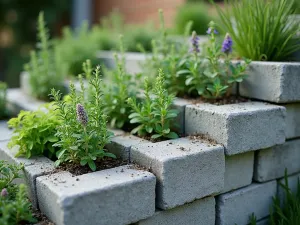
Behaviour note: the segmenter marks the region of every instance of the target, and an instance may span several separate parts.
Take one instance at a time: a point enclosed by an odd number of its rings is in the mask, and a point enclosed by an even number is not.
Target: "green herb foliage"
[[[85,101],[88,97],[81,76],[79,76],[81,85],[81,89],[79,93],[76,92],[75,87],[73,83],[70,84],[70,89],[69,100],[61,100],[61,93],[52,89],[51,94],[58,109],[58,113],[62,124],[58,126],[56,135],[60,141],[54,145],[61,148],[56,155],[58,159],[55,163],[57,167],[62,163],[68,163],[79,164],[85,166],[87,163],[91,170],[96,171],[96,165],[94,161],[98,159],[104,159],[107,157],[116,157],[112,154],[105,151],[104,147],[110,140],[112,134],[108,131],[106,126],[107,120],[107,116],[103,113],[103,109],[101,95],[102,95],[100,73],[100,67],[97,67],[94,73],[94,77],[90,80],[90,84],[93,89],[93,95],[90,101]]]
[[[8,116],[8,114],[6,106],[6,99],[7,91],[7,87],[6,83],[0,81],[0,119]]]
[[[5,161],[0,160],[0,192],[1,190],[0,199],[0,225],[13,225],[20,224],[37,223],[36,219],[32,217],[31,205],[27,197],[27,193],[26,188],[24,184],[18,186],[12,183],[16,179],[22,177],[20,173],[23,168],[23,165],[17,166],[9,164]]]
[[[56,127],[60,124],[58,114],[55,110],[55,106],[51,103],[47,103],[49,104],[44,104],[41,108],[35,111],[21,111],[18,116],[18,117],[10,119],[8,122],[9,128],[14,128],[13,135],[8,145],[9,149],[15,146],[19,147],[18,154],[17,152],[16,157],[24,156],[28,158],[35,156],[45,155],[51,158],[55,155],[56,148],[51,146],[59,140],[55,135],[56,131]]]
[[[295,35],[300,31],[299,23],[295,20],[292,20],[290,16],[295,11],[294,0],[274,0],[270,1],[254,0],[226,0],[227,6],[223,11],[218,5],[217,8],[223,24],[221,25],[231,34],[236,46],[236,50],[239,55],[253,60],[276,61],[286,61],[290,59],[293,53],[300,49],[300,36]]]
[[[188,88],[189,95],[195,96],[199,95],[207,99],[216,99],[228,96],[230,95],[233,84],[240,82],[242,82],[246,75],[246,71],[248,64],[252,61],[245,59],[245,62],[232,63],[230,56],[230,52],[222,52],[221,44],[217,42],[216,35],[216,24],[212,21],[209,28],[211,31],[209,35],[210,44],[208,46],[206,50],[207,54],[206,58],[202,57],[201,54],[194,50],[192,50],[190,54],[187,55],[183,61],[185,65],[185,69],[178,71],[181,76],[185,76],[185,84]],[[230,36],[227,34],[225,38]],[[193,36],[196,36],[195,32]]]
[[[108,115],[108,120],[111,127],[121,128],[125,126],[128,119],[128,116],[130,112],[130,108],[127,103],[127,99],[135,95],[136,94],[135,85],[132,80],[134,76],[126,73],[125,67],[124,52],[123,40],[123,36],[120,36],[120,51],[121,55],[119,56],[115,53],[115,61],[117,64],[117,68],[111,73],[110,80],[104,84],[104,91],[103,95],[104,109],[105,114]]]
[[[51,88],[55,88],[63,90],[63,86],[64,72],[60,69],[62,68],[59,64],[52,48],[51,47],[49,37],[49,32],[46,26],[43,13],[41,12],[38,18],[38,33],[37,37],[39,41],[37,45],[38,51],[32,51],[30,55],[30,62],[25,65],[25,69],[29,74],[29,80],[30,82],[32,95],[40,99],[44,100],[48,100],[48,93],[50,92]]]
[[[150,89],[149,84],[147,78],[145,81],[144,93],[145,97],[143,98],[141,103],[137,103],[137,100],[134,98],[129,98],[127,103],[131,106],[133,113],[129,114],[130,123],[135,123],[139,124],[136,128],[132,130],[132,133],[136,133],[140,136],[147,136],[151,135],[151,139],[163,138],[167,138],[171,139],[179,137],[176,133],[171,131],[170,126],[170,122],[177,116],[178,112],[171,108],[174,99],[174,95],[168,93],[165,87],[165,81],[164,76],[162,70],[159,70],[159,74],[156,79],[153,89]]]

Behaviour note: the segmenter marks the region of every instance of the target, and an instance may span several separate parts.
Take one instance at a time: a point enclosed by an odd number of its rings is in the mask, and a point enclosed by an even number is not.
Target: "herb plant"
[[[24,156],[28,158],[35,156],[45,155],[51,158],[54,156],[57,149],[51,146],[59,140],[55,135],[57,126],[60,125],[59,117],[54,105],[51,103],[49,103],[44,105],[39,109],[35,111],[21,111],[17,117],[13,118],[8,121],[8,125],[10,128],[14,128],[12,137],[8,145],[9,149],[15,146],[19,147],[18,154],[17,152],[16,157]]]
[[[218,33],[215,22],[211,22],[207,32],[209,36],[210,43],[207,48],[207,55],[205,59],[200,53],[199,42],[199,38],[195,32],[192,34],[191,43],[192,47],[189,54],[184,60],[186,68],[184,70],[178,71],[178,74],[185,76],[185,84],[188,88],[188,93],[191,95],[198,95],[208,99],[216,99],[228,96],[231,94],[231,89],[234,83],[242,82],[245,76],[246,70],[248,65],[251,61],[246,59],[243,63],[239,62],[235,64],[231,61],[230,55],[232,51],[233,43],[231,36],[227,33],[221,46],[217,41],[216,36]]]
[[[137,103],[137,100],[134,98],[129,98],[128,103],[132,109],[132,113],[129,115],[130,123],[136,124],[135,123],[139,124],[136,128],[132,130],[132,133],[136,133],[140,136],[149,136],[153,139],[162,138],[167,138],[171,139],[179,137],[175,132],[171,131],[170,124],[172,120],[177,116],[178,112],[171,108],[174,99],[174,95],[168,93],[165,87],[165,81],[164,76],[162,70],[159,70],[159,74],[156,79],[154,87],[151,90],[147,79],[145,81],[144,89],[144,93],[145,97],[143,98],[141,103]]]
[[[236,45],[236,50],[239,55],[253,60],[274,61],[285,61],[291,59],[292,53],[293,53],[300,49],[300,36],[295,35],[300,31],[299,23],[295,20],[292,20],[290,16],[295,11],[294,0],[275,0],[271,1],[253,0],[226,0],[227,6],[224,10],[216,5],[219,14],[223,24],[221,25],[231,34],[232,38]]]
[[[49,37],[49,32],[46,26],[43,13],[41,12],[38,18],[38,33],[37,37],[39,41],[37,46],[38,50],[30,52],[30,62],[24,66],[26,71],[29,73],[29,80],[30,82],[32,95],[40,99],[44,100],[48,100],[48,95],[51,89],[54,88],[63,90],[63,86],[64,72],[61,67],[56,58],[53,50],[51,47]]]
[[[8,116],[8,114],[6,106],[6,99],[7,91],[7,87],[6,83],[0,81],[0,119]]]
[[[0,224],[5,225],[13,225],[20,224],[37,223],[36,219],[32,216],[31,205],[27,197],[27,193],[26,188],[24,184],[18,185],[11,183],[18,178],[22,178],[20,173],[23,168],[23,165],[18,166],[6,163],[6,161],[0,160],[0,192],[1,190],[0,197]]]
[[[56,154],[57,158],[58,158],[54,165],[58,166],[63,163],[79,164],[85,166],[87,163],[91,170],[96,171],[96,166],[95,161],[98,159],[104,159],[107,157],[116,157],[112,154],[105,151],[104,146],[110,141],[111,133],[107,129],[106,125],[107,121],[107,116],[103,113],[102,98],[101,100],[102,88],[100,76],[100,67],[97,67],[94,72],[94,76],[90,79],[90,84],[93,89],[93,95],[90,101],[86,101],[87,97],[86,91],[82,79],[80,79],[81,89],[79,93],[76,92],[75,87],[73,83],[70,84],[70,88],[69,101],[61,100],[61,93],[52,89],[51,94],[58,109],[58,113],[61,123],[61,125],[57,127],[56,137],[60,140],[52,146],[59,147],[60,149]]]

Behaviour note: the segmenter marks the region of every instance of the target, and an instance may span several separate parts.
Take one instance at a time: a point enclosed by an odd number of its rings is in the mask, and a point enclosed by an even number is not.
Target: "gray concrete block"
[[[223,193],[227,192],[243,187],[250,185],[252,182],[253,175],[254,161],[254,152],[252,151],[253,152],[242,153],[244,154],[239,154],[231,156],[226,156],[225,159],[225,181],[224,186]]]
[[[251,216],[253,212],[257,219],[258,220],[262,219],[268,216],[270,207],[272,204],[272,197],[276,195],[277,187],[277,183],[278,182],[274,181],[266,183],[260,184],[253,184],[249,186],[227,193],[220,195],[216,197],[216,214],[217,212],[216,221],[216,225],[232,225],[236,224],[241,225],[247,225]]]
[[[278,103],[299,102],[300,100],[300,93],[299,89],[300,83],[300,63],[274,62],[263,62],[253,61],[249,66],[249,70],[247,78],[240,84],[240,93],[242,96],[274,102]]]
[[[0,142],[0,159],[8,161],[10,163],[14,164],[19,165],[22,163],[24,166],[24,174],[23,178],[17,181],[17,183],[25,183],[28,187],[29,197],[31,200],[34,207],[37,208],[36,182],[36,178],[52,172],[55,169],[54,164],[51,160],[45,157],[34,157],[30,159],[24,158],[15,158],[14,156],[17,150],[17,147],[11,150],[7,148],[7,143],[9,142],[5,141],[7,142]]]
[[[185,133],[185,108],[188,104],[189,105],[193,103],[189,100],[180,98],[175,98],[174,102],[173,103],[173,108],[177,110],[178,112],[178,114],[174,121],[171,125],[171,126],[174,130],[176,132],[179,134],[184,135]]]
[[[186,204],[182,206],[176,207],[176,208],[164,211],[158,211],[151,217],[145,220],[138,222],[137,225],[195,225],[215,225],[215,201],[214,197],[209,197],[203,199],[197,200],[191,203]]]
[[[73,176],[67,172],[62,172],[37,178],[37,192],[40,210],[57,225],[72,225],[76,224],[85,225],[111,225],[130,224],[149,217],[153,215],[155,211],[155,176],[149,172],[133,169],[129,165],[91,173],[78,176]]]
[[[300,137],[300,103],[293,103],[289,104],[286,104],[282,106],[286,107],[286,138],[288,139]]]
[[[221,105],[215,105],[206,103],[186,106],[185,119],[185,130],[187,135],[192,134],[206,134],[219,143],[224,145],[226,154],[229,155],[239,154],[244,152],[256,150],[273,146],[277,144],[285,143],[285,116],[286,112],[284,107],[258,102],[246,102],[244,103]]]
[[[297,140],[291,140],[281,145],[275,146],[271,148],[258,151],[255,157],[254,175],[254,179],[259,182],[263,182],[283,177],[286,167],[289,175],[295,173],[300,172],[300,139]]]
[[[295,194],[297,193],[298,185],[298,180],[300,183],[300,173],[295,174],[290,176],[288,176],[288,186],[290,190],[293,194]],[[283,178],[278,181],[278,196],[282,203],[286,199],[285,196],[285,191],[281,185],[280,184],[280,183],[285,185],[285,179]]]
[[[4,141],[9,140],[12,135],[12,129],[9,129],[7,125],[7,121],[0,121],[0,142]]]
[[[175,140],[165,141],[157,143],[149,143],[137,145],[131,148],[131,155],[132,161],[147,168],[156,175],[157,179],[156,196],[156,206],[161,209],[170,209],[184,204],[219,192],[223,189],[224,183],[225,162],[224,151],[223,147],[219,145],[212,145],[199,140],[192,140],[188,138],[180,138]]]
[[[18,88],[13,88],[15,89],[8,89],[7,94],[7,101],[9,106],[12,110],[13,112],[17,112],[21,110],[26,110],[30,111],[37,110],[41,105],[45,103],[45,102],[38,100],[22,92],[22,90]]]

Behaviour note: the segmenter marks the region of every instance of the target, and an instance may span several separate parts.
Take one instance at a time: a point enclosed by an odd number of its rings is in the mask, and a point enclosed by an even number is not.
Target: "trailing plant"
[[[162,70],[159,70],[159,74],[156,79],[154,87],[151,90],[147,79],[145,80],[144,91],[144,97],[141,102],[142,103],[137,103],[137,100],[134,98],[128,98],[128,104],[132,107],[132,112],[129,116],[130,120],[130,123],[139,124],[137,127],[132,130],[132,133],[136,133],[140,136],[149,136],[153,139],[162,138],[166,138],[171,139],[179,137],[175,132],[171,131],[170,124],[172,120],[176,117],[178,113],[177,110],[171,109],[172,104],[174,99],[174,95],[168,93],[165,87],[165,79]]]
[[[272,61],[286,61],[291,59],[293,53],[300,49],[300,36],[295,35],[300,31],[299,23],[295,20],[292,20],[290,16],[296,8],[294,5],[294,0],[275,0],[271,1],[253,0],[227,0],[226,3],[227,7],[223,10],[217,4],[216,6],[222,21],[222,26],[231,34],[232,38],[236,45],[236,50],[239,55],[253,60]]]
[[[8,145],[9,148],[13,148],[15,146],[19,147],[16,157],[24,156],[28,158],[33,156],[37,156],[44,155],[53,158],[57,149],[51,146],[59,140],[55,135],[57,126],[60,125],[59,117],[54,105],[52,103],[48,103],[41,106],[38,110],[34,111],[21,111],[16,118],[13,118],[8,121],[8,126],[13,129],[13,135]]]
[[[22,177],[20,173],[23,169],[23,165],[17,165],[8,164],[6,161],[0,160],[0,192],[1,190],[0,197],[0,224],[5,225],[12,225],[34,223],[38,221],[32,216],[32,212],[31,210],[32,206],[27,197],[27,193],[26,188],[24,184],[19,185],[13,184],[14,180]]]
[[[101,96],[102,96],[102,88],[100,76],[100,67],[97,67],[94,72],[94,76],[90,80],[90,84],[93,89],[93,95],[90,101],[86,101],[87,95],[82,78],[79,75],[81,89],[78,94],[73,83],[70,84],[70,89],[69,100],[61,100],[61,92],[52,89],[51,94],[52,98],[53,98],[58,109],[58,116],[59,114],[61,124],[57,128],[56,136],[60,141],[53,145],[54,147],[58,147],[61,149],[56,153],[57,159],[54,165],[58,166],[63,163],[79,164],[82,166],[88,165],[92,171],[96,171],[96,166],[95,161],[98,159],[103,160],[108,157],[114,158],[115,156],[111,153],[107,152],[104,147],[110,140],[112,133],[108,131],[106,125],[107,121],[107,117],[103,112],[103,108]]]
[[[7,84],[3,82],[0,81],[0,119],[8,116],[7,108],[6,107],[6,102],[7,88]]]
[[[47,28],[44,19],[44,15],[41,11],[38,17],[38,33],[37,37],[39,41],[37,47],[37,51],[31,51],[30,58],[30,62],[24,66],[26,71],[29,73],[29,83],[30,81],[32,95],[40,99],[44,100],[48,100],[48,94],[52,88],[63,90],[63,86],[64,72],[61,66],[58,62],[50,43],[49,32]]]
[[[233,42],[230,35],[227,33],[221,46],[217,41],[216,36],[219,33],[216,29],[216,24],[211,21],[207,32],[209,36],[210,43],[207,48],[207,56],[204,58],[200,53],[199,38],[194,30],[191,40],[191,47],[190,54],[183,60],[186,67],[186,69],[177,72],[179,74],[185,77],[185,84],[188,88],[188,93],[195,96],[199,95],[207,99],[217,99],[230,95],[233,84],[240,82],[242,82],[246,75],[246,70],[248,65],[251,61],[246,58],[244,62],[232,63],[230,55],[232,51]]]
[[[284,182],[280,182],[279,184],[281,187],[283,191],[283,195],[281,197],[277,196],[273,196],[273,203],[270,212],[269,224],[272,225],[295,225],[300,224],[300,181],[298,177],[297,183],[297,187],[294,193],[289,186],[287,171],[286,169],[285,171]],[[251,225],[256,225],[256,218],[254,214],[252,214],[250,218]]]
[[[120,36],[120,57],[115,53],[115,61],[117,65],[117,69],[112,72],[109,77],[110,80],[104,84],[103,100],[104,112],[108,116],[108,120],[111,127],[115,127],[120,128],[124,127],[124,126],[128,120],[128,116],[130,113],[130,107],[127,102],[128,98],[136,95],[136,89],[135,85],[137,85],[138,81],[133,82],[134,76],[127,73],[125,69],[124,50],[123,40],[123,36]]]

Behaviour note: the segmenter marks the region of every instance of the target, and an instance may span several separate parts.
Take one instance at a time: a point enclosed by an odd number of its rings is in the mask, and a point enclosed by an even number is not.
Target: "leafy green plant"
[[[193,21],[192,30],[194,30],[199,34],[203,35],[206,34],[207,26],[209,22],[213,19],[209,14],[209,8],[207,4],[203,2],[199,2],[195,3],[187,3],[179,7],[175,18],[176,31],[180,34],[184,32],[186,24],[190,21]]]
[[[18,185],[11,183],[16,179],[22,177],[20,173],[23,169],[23,165],[17,165],[8,164],[6,161],[0,160],[0,188],[1,192],[0,195],[0,224],[5,225],[14,225],[27,223],[35,223],[38,221],[32,216],[31,205],[27,197],[27,193],[26,188],[24,184]]]
[[[128,120],[128,116],[130,113],[130,107],[127,103],[127,99],[132,96],[136,95],[136,86],[137,82],[134,83],[132,80],[134,76],[126,73],[125,67],[124,52],[123,40],[123,36],[120,36],[120,51],[121,55],[120,57],[115,53],[115,61],[117,64],[117,69],[111,72],[110,80],[104,84],[103,98],[104,114],[108,115],[108,119],[110,126],[114,128],[114,127],[121,128],[125,125]]]
[[[5,117],[9,115],[8,114],[6,106],[6,99],[7,91],[7,87],[6,83],[0,81],[0,119]]]
[[[59,117],[54,105],[51,103],[47,103],[49,104],[44,104],[41,108],[35,111],[21,111],[17,117],[13,118],[8,121],[8,125],[10,128],[14,128],[13,135],[8,145],[9,149],[15,146],[19,147],[18,154],[17,152],[16,157],[24,156],[28,158],[35,156],[45,155],[51,158],[55,156],[56,148],[51,146],[59,140],[55,135],[57,126],[60,125]]]
[[[105,151],[104,146],[110,141],[111,133],[107,129],[106,125],[107,121],[107,117],[103,112],[103,108],[101,96],[102,94],[102,88],[100,76],[100,67],[97,67],[94,72],[94,76],[90,80],[90,84],[93,89],[93,95],[90,101],[84,101],[88,97],[82,79],[80,76],[81,89],[78,94],[73,83],[70,84],[70,88],[69,101],[61,100],[61,93],[52,89],[51,94],[58,109],[61,125],[57,127],[56,137],[60,140],[52,146],[61,148],[56,154],[57,158],[58,158],[54,165],[58,166],[63,163],[79,164],[85,166],[87,163],[91,170],[95,171],[96,167],[95,160],[100,159],[104,160],[107,157],[116,157],[112,154]]]
[[[207,48],[207,54],[206,59],[201,56],[198,42],[199,38],[194,31],[191,39],[192,47],[188,56],[183,60],[187,68],[178,72],[178,74],[186,76],[185,84],[188,88],[188,93],[192,95],[198,95],[208,99],[212,98],[216,99],[231,95],[231,89],[234,83],[242,82],[245,76],[246,71],[248,64],[252,61],[245,59],[244,63],[232,63],[230,56],[233,44],[232,40],[229,34],[227,34],[221,46],[216,40],[216,35],[218,34],[215,23],[211,21],[208,31],[210,43]],[[222,56],[224,60],[222,63],[221,58]]]
[[[63,68],[58,62],[54,52],[50,44],[49,36],[49,32],[47,28],[44,19],[44,15],[42,11],[38,18],[38,33],[37,37],[39,41],[37,46],[38,50],[36,51],[31,51],[30,58],[30,62],[24,66],[26,71],[29,73],[29,83],[30,81],[32,95],[40,99],[44,100],[48,100],[48,94],[52,88],[63,90],[63,86],[64,72],[62,69]]]
[[[139,124],[136,128],[132,130],[132,133],[136,133],[140,136],[146,136],[151,135],[151,139],[163,138],[167,138],[171,139],[179,137],[178,135],[170,129],[170,122],[177,116],[178,112],[171,108],[174,99],[174,95],[168,93],[165,87],[165,81],[164,76],[162,70],[159,70],[159,74],[156,79],[156,82],[152,90],[150,89],[149,84],[147,78],[145,81],[144,93],[145,97],[143,98],[141,103],[137,103],[137,100],[134,98],[129,98],[127,103],[131,106],[133,113],[129,114],[130,123],[135,123]]]
[[[223,11],[219,6],[216,5],[219,14],[223,24],[219,27],[224,27],[231,35],[236,45],[236,50],[239,55],[253,60],[274,61],[283,61],[290,60],[293,53],[300,49],[300,36],[295,35],[300,31],[299,23],[295,20],[291,20],[290,16],[294,11],[295,9],[293,0],[275,0],[271,1],[253,0],[226,0],[227,6]]]

